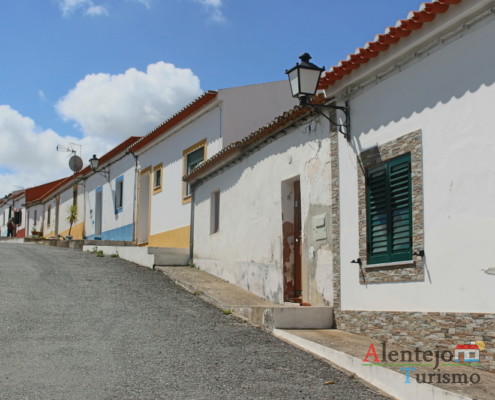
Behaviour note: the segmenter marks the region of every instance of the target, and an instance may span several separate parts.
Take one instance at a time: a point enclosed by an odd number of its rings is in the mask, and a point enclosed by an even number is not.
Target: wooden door
[[[294,297],[298,298],[302,296],[302,260],[301,247],[302,243],[301,224],[302,226],[301,217],[301,200],[300,181],[295,181],[294,184]]]

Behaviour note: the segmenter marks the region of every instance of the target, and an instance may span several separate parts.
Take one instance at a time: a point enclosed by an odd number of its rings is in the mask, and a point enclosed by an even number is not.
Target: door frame
[[[137,218],[136,241],[138,245],[145,245],[149,242],[150,229],[151,207],[151,181],[152,175],[151,166],[140,171],[139,178],[138,193],[137,206],[138,210],[137,214]]]

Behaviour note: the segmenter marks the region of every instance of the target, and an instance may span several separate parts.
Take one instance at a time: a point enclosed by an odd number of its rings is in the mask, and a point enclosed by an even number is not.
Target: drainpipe
[[[193,265],[194,251],[194,222],[195,194],[196,186],[201,184],[201,181],[194,181],[196,182],[190,184],[191,190],[191,207],[190,214],[190,242],[189,263],[191,265]]]

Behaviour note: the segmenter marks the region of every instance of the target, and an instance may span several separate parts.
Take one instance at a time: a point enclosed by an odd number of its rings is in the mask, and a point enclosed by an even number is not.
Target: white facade
[[[44,209],[43,204],[37,203],[39,204],[30,205],[26,207],[26,237],[30,237],[33,231],[42,232],[43,226],[43,215]]]
[[[144,146],[132,151],[137,155],[139,168],[138,179],[137,242],[153,247],[165,247],[188,248],[190,236],[190,197],[182,178],[187,172],[187,156],[196,150],[204,148],[204,160],[234,142],[267,123],[276,116],[288,109],[294,104],[285,81],[218,90],[214,99],[186,115],[176,124],[165,129],[160,135]],[[161,185],[157,188],[155,172],[161,170]]]
[[[10,205],[7,200],[6,198],[1,200],[0,207],[0,236],[7,236],[7,224],[9,217],[9,209]]]
[[[495,267],[492,246],[495,241],[495,186],[491,178],[495,172],[493,153],[495,146],[494,124],[492,107],[495,102],[495,53],[491,50],[495,36],[495,17],[487,8],[492,2],[464,2],[444,15],[439,15],[428,27],[401,41],[396,49],[386,52],[327,90],[327,96],[339,95],[347,99],[346,91],[351,87],[357,89],[349,100],[352,122],[352,135],[350,144],[340,135],[338,147],[340,208],[341,310],[405,311],[487,313],[495,312],[495,275],[487,273],[487,269]],[[410,281],[360,283],[358,264],[350,263],[360,255],[360,219],[358,171],[361,167],[357,157],[376,146],[394,146],[395,141],[412,132],[419,132],[422,155],[422,200],[424,204],[423,230],[412,234],[424,235],[424,280]],[[374,78],[374,84],[363,83],[380,72],[379,68],[398,61],[394,57],[408,56],[412,59],[386,76]],[[364,265],[365,274],[374,273]],[[442,44],[433,46],[443,36]]]
[[[86,174],[82,183],[82,189],[84,193],[83,208],[85,235],[86,239],[95,239],[125,241],[134,241],[134,222],[135,200],[135,161],[132,154],[126,153],[125,150],[106,162],[100,164],[97,171],[104,170],[103,174],[90,172]]]
[[[329,127],[326,119],[312,116],[309,120],[300,122],[286,134],[274,140],[219,174],[207,179],[195,189],[194,218],[194,262],[197,267],[276,303],[283,303],[294,297],[294,241],[298,240],[295,233],[294,204],[295,200],[294,183],[300,182],[302,300],[313,305],[327,305],[332,303],[332,256],[330,251],[331,201],[329,186],[331,172]],[[315,223],[324,229],[319,237],[314,236]],[[219,211],[214,210],[215,192],[219,192]],[[324,226],[315,221],[323,217]],[[218,211],[218,226],[213,226]]]

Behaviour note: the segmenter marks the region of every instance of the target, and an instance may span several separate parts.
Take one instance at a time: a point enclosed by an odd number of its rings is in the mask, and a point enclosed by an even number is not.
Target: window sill
[[[182,204],[186,204],[191,203],[192,199],[191,195],[189,195],[184,197],[183,196]]]
[[[370,264],[365,266],[365,270],[372,269],[378,269],[382,268],[382,269],[398,267],[410,267],[415,265],[417,263],[413,260],[406,260],[404,261],[390,262],[386,263]]]
[[[123,210],[122,206],[121,208],[116,209],[115,211],[115,215],[116,215],[122,212]]]
[[[153,188],[153,195],[155,195],[163,191],[162,190],[161,186],[160,185],[159,187],[157,187]]]

